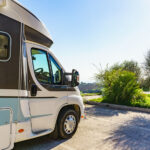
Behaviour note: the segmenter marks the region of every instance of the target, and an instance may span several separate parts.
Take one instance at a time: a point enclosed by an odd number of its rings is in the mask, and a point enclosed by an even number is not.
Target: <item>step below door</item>
[[[12,129],[12,112],[10,108],[0,108],[0,150],[9,149],[11,145],[11,141]]]

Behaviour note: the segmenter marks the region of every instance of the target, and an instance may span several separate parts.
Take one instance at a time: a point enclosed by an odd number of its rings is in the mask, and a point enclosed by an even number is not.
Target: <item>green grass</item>
[[[145,102],[133,102],[127,105],[128,106],[137,107],[146,108],[150,108],[150,94],[146,94]],[[108,103],[115,104],[117,103],[113,103],[109,101],[102,99],[104,98],[99,98],[97,99],[91,99],[90,101],[101,103]],[[123,105],[125,104],[120,104],[119,102],[119,105]]]
[[[90,101],[98,102],[99,103],[103,102],[103,98],[99,98],[97,99],[91,99]]]
[[[91,96],[100,95],[100,93],[81,93],[81,95],[82,97],[87,96]]]

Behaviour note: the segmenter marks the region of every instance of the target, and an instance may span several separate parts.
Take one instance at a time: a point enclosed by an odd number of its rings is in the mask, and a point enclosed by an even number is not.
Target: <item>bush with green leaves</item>
[[[137,62],[132,60],[130,61],[125,60],[125,62],[124,60],[121,64],[117,63],[115,64],[110,68],[113,70],[119,70],[119,69],[131,72],[135,73],[135,74],[138,80],[139,79],[140,79],[141,74],[141,70]]]
[[[120,104],[124,104],[128,105],[136,101],[142,101],[144,102],[145,97],[142,91],[139,87],[138,80],[137,82],[137,77],[135,74],[135,73],[127,71],[120,69],[106,69],[106,70],[99,73],[96,77],[100,84],[102,84],[104,88],[103,91],[104,101],[106,101],[112,103]]]

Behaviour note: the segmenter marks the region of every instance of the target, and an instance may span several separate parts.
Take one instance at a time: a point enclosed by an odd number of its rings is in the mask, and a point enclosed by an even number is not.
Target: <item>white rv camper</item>
[[[45,27],[38,18],[14,0],[0,0],[0,150],[7,149],[11,149],[14,147],[14,143],[48,134],[53,132],[57,135],[63,138],[71,138],[76,131],[80,118],[84,118],[84,108],[83,101],[80,95],[80,92],[77,86],[79,83],[79,73],[75,70],[67,74],[62,66],[50,50],[52,43],[50,36]]]

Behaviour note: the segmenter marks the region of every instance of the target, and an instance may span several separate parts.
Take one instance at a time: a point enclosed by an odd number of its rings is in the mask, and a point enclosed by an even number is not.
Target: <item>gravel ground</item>
[[[145,113],[135,112],[120,110],[116,110],[108,108],[97,107],[95,106],[87,105],[86,107],[86,111],[87,115],[86,119],[82,121],[79,125],[77,132],[71,139],[67,140],[58,140],[54,141],[49,138],[49,136],[46,136],[31,140],[15,144],[15,150],[71,150],[150,150],[150,114]]]

